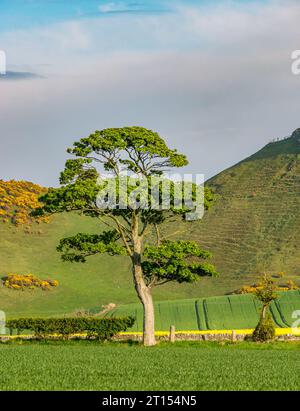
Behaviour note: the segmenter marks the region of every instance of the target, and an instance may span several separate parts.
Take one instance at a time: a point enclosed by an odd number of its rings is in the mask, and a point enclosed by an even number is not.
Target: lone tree
[[[145,193],[140,190],[142,181],[150,182],[151,179],[162,178],[166,170],[187,165],[188,161],[185,156],[169,148],[164,141],[156,132],[140,127],[125,127],[123,128],[112,128],[96,131],[88,137],[74,143],[73,147],[66,151],[75,157],[68,160],[60,177],[60,188],[52,188],[40,199],[43,205],[38,214],[48,214],[62,212],[76,212],[93,217],[107,226],[107,230],[93,235],[81,233],[69,238],[62,239],[57,248],[62,254],[62,260],[76,262],[85,262],[87,257],[105,253],[112,255],[126,255],[131,259],[134,286],[144,309],[143,338],[144,345],[150,346],[155,344],[154,311],[152,292],[153,288],[172,281],[192,283],[202,276],[217,276],[214,266],[204,261],[211,257],[210,253],[201,249],[198,244],[192,241],[172,241],[164,239],[161,234],[161,225],[176,215],[183,217],[194,208],[184,205],[178,206],[176,184],[167,180],[170,185],[170,206],[168,210],[151,203],[144,207]],[[124,175],[127,183],[125,194],[127,207],[123,206],[124,192],[113,197],[115,202],[113,207],[106,206],[111,200],[108,182],[115,181],[119,189]],[[204,205],[207,210],[213,200],[210,191],[205,187],[204,194]],[[163,196],[163,184],[161,181],[155,185],[160,201]],[[99,201],[99,194],[108,189],[105,199],[106,207]],[[192,183],[192,196],[194,199],[197,188]],[[149,200],[151,193],[147,190],[145,200]],[[103,177],[103,172],[109,173],[109,177]],[[185,191],[182,184],[179,194]],[[130,201],[135,194],[137,201]]]

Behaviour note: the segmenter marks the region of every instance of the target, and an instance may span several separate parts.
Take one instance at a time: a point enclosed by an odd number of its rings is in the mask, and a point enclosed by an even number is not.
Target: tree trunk
[[[265,319],[266,317],[268,306],[269,305],[263,305],[262,312],[262,319]]]
[[[152,346],[156,344],[155,335],[155,324],[154,307],[151,288],[146,285],[144,278],[141,264],[142,240],[138,233],[138,222],[134,215],[133,222],[133,245],[134,251],[132,256],[133,272],[133,276],[135,288],[138,296],[143,306],[143,344],[146,346]]]
[[[143,306],[143,344],[146,346],[152,346],[156,344],[155,336],[154,313],[154,307],[152,295],[151,290],[145,283],[143,278],[141,266],[135,262],[133,262],[133,273],[135,288],[138,296]]]
[[[143,344],[146,346],[152,346],[156,344],[155,335],[155,319],[153,299],[152,297],[151,290],[147,289],[143,297],[143,302],[142,300],[144,314],[143,317]]]

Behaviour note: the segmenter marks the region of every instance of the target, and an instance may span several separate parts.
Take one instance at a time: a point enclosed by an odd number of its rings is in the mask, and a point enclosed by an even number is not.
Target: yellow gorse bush
[[[16,225],[21,225],[33,223],[33,219],[30,214],[33,210],[37,209],[40,205],[38,198],[48,190],[38,185],[24,181],[6,181],[0,180],[0,221],[6,222],[10,222]],[[41,222],[48,222],[48,217],[35,218],[34,221]]]
[[[53,287],[57,287],[60,283],[56,280],[49,279],[47,280],[41,280],[36,276],[32,274],[9,274],[4,280],[4,286],[8,288],[18,290],[31,289],[40,288],[44,290],[49,290]]]
[[[230,336],[234,330],[236,335],[251,335],[255,329],[233,329],[235,330],[228,329],[218,330],[214,330],[182,330],[174,332],[177,335],[187,335],[185,336],[194,335],[225,335]],[[295,328],[276,328],[275,331],[276,336],[280,337],[283,336],[300,336],[300,330]],[[121,332],[118,334],[125,336],[142,336],[144,333],[137,331],[125,332]],[[165,330],[166,331],[156,331],[155,334],[157,337],[164,336],[169,336],[169,331]]]
[[[243,286],[239,289],[235,291],[235,294],[248,294],[253,293],[253,294],[258,290],[262,289],[262,283],[259,282],[259,283],[251,285],[247,285]],[[286,284],[284,285],[279,285],[276,287],[276,291],[283,291],[298,290],[299,288],[296,283],[292,280],[288,280]]]

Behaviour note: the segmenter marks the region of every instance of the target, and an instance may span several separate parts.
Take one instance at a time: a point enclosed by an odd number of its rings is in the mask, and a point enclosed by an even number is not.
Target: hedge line
[[[132,327],[135,321],[133,317],[114,318],[77,317],[79,318],[49,318],[45,319],[41,318],[25,318],[10,320],[7,321],[6,327],[10,329],[10,333],[12,336],[14,329],[19,334],[25,331],[29,331],[33,332],[35,337],[44,339],[54,335],[60,338],[67,339],[73,334],[82,333],[86,333],[88,338],[97,338],[100,340],[106,340],[111,338],[118,333]]]

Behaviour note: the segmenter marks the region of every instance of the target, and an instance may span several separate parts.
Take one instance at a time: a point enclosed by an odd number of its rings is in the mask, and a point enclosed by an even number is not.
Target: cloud
[[[12,71],[7,71],[5,75],[0,75],[0,81],[11,81],[26,80],[42,78],[43,77],[38,74],[30,72]]]
[[[118,2],[111,2],[100,5],[99,8],[98,6],[100,12],[105,13],[110,13],[119,12],[130,11],[131,9],[126,3]]]
[[[1,38],[9,59],[14,64],[28,64],[46,78],[35,82],[1,82],[0,117],[1,137],[0,166],[0,178],[25,178],[44,184],[55,184],[66,157],[64,149],[75,140],[85,136],[95,129],[127,125],[144,125],[161,133],[171,145],[186,153],[190,160],[189,172],[205,173],[208,177],[247,156],[275,137],[286,136],[299,126],[299,103],[300,77],[291,74],[291,51],[299,48],[299,28],[300,4],[293,2],[270,1],[266,4],[222,5],[198,8],[192,7],[179,7],[175,13],[154,16],[120,15],[109,14],[108,18],[76,21],[24,32],[11,33]],[[41,62],[49,66],[38,66]]]
[[[118,13],[122,14],[126,13],[127,14],[131,13],[136,14],[140,13],[145,14],[156,14],[169,12],[175,8],[168,4],[164,4],[164,2],[145,2],[142,1],[138,2],[108,2],[100,5],[98,8],[99,12],[105,14],[118,14]]]

